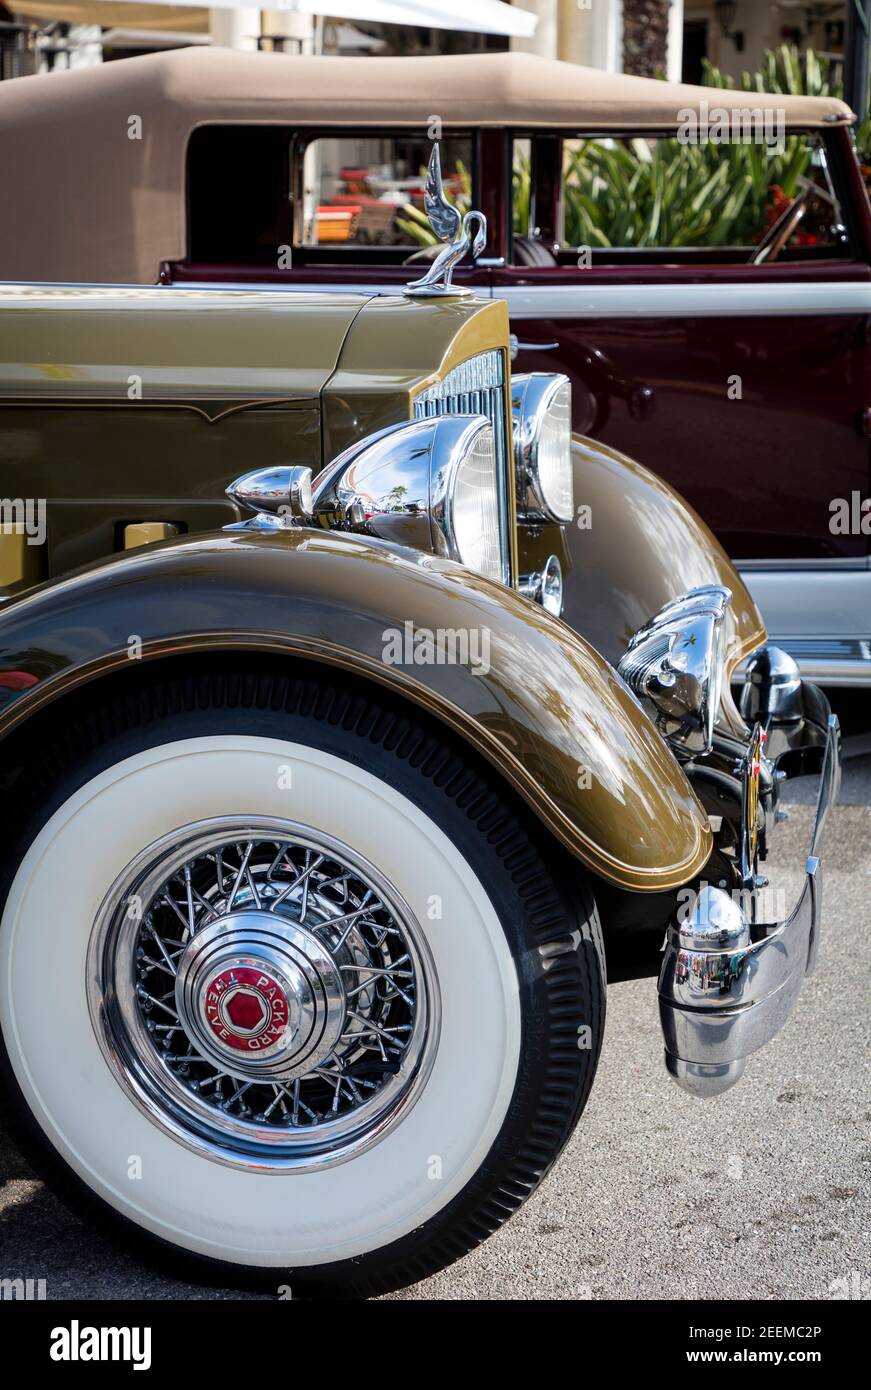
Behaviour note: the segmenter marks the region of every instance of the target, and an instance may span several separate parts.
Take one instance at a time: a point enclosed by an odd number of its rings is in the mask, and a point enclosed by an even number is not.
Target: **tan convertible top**
[[[812,129],[855,119],[847,106],[835,99],[733,92],[613,74],[518,53],[408,58],[305,57],[195,47],[0,83],[0,177],[5,195],[4,217],[0,218],[0,274],[4,278],[154,283],[161,260],[181,260],[186,252],[184,151],[192,129],[207,123],[242,123],[343,125],[386,124],[426,129],[434,115],[449,125],[674,130],[693,112],[715,122],[724,108],[732,125],[746,124],[749,109],[771,124]],[[141,139],[130,139],[132,116],[141,117]]]

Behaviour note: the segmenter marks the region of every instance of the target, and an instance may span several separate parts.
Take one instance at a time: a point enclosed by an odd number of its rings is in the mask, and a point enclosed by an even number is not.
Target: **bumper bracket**
[[[698,894],[691,920],[669,926],[659,984],[659,999],[667,1070],[683,1088],[699,1096],[718,1094],[735,1084],[744,1070],[746,1057],[766,1044],[779,1032],[796,1002],[805,975],[813,969],[817,951],[823,881],[818,850],[829,807],[837,798],[840,781],[840,732],[837,717],[829,713],[819,789],[803,887],[795,907],[783,922],[749,925],[727,894],[707,886]]]

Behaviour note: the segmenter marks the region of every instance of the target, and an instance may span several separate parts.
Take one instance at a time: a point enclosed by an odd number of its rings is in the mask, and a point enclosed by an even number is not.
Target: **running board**
[[[871,687],[871,556],[839,560],[739,560],[736,565],[761,612],[773,644],[786,650],[798,663],[803,679],[825,686]]]
[[[823,686],[856,686],[871,687],[871,639],[853,638],[793,638],[772,636],[772,641],[783,648],[798,662],[803,678]]]

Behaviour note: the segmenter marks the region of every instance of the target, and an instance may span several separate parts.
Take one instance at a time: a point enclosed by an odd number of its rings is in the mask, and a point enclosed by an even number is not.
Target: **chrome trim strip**
[[[871,688],[871,656],[860,658],[835,659],[822,656],[802,654],[797,645],[788,639],[781,639],[781,645],[797,660],[804,680],[831,687],[848,687]],[[869,643],[862,643],[863,649],[868,649]]]
[[[495,287],[493,296],[506,300],[512,320],[593,317],[621,318],[662,317],[740,317],[862,315],[871,313],[871,284],[864,282],[790,283],[746,283],[642,285],[570,284],[564,282],[547,286]],[[590,272],[574,270],[579,279]]]
[[[765,572],[776,573],[834,572],[871,570],[871,556],[847,556],[845,557],[804,557],[783,559],[761,558],[753,558],[733,560],[736,569],[741,573]]]
[[[804,637],[788,638],[790,654],[796,659],[800,658],[861,662],[871,661],[871,638],[831,637],[808,638]]]
[[[797,316],[817,314],[827,316],[871,314],[871,283],[847,282],[800,284],[634,285],[571,285],[564,283],[547,286],[497,287],[476,286],[473,291],[482,298],[505,299],[512,319],[571,319],[581,317],[633,318],[644,317],[722,317]],[[172,286],[157,288],[161,295],[177,290],[246,293],[329,295],[381,297],[403,295],[403,282],[373,282],[361,281],[308,283],[174,281]]]
[[[776,644],[789,654],[797,663],[804,683],[843,688],[871,688],[871,639],[831,638],[800,638],[780,637]],[[743,661],[734,671],[731,680],[738,685],[743,685],[746,679],[747,662]]]
[[[245,292],[250,290],[260,294],[268,293],[277,295],[302,294],[312,297],[324,294],[356,297],[365,296],[369,298],[385,297],[404,298],[404,281],[374,283],[356,282],[352,284],[329,282],[318,283],[276,282],[268,280],[244,282],[224,281],[192,281],[176,280],[169,286],[159,287],[161,293],[166,293],[174,289],[212,292],[217,291]],[[487,296],[485,287],[476,292],[483,298]]]
[[[203,291],[207,291],[213,300],[226,298],[228,307],[238,307],[243,300],[251,307],[279,305],[287,288],[315,302],[321,297],[322,286],[311,284],[288,286],[270,282],[192,282],[175,282],[171,285],[111,285],[52,282],[7,282],[0,284],[0,307],[67,308],[71,306],[106,311],[127,307],[134,299],[138,308],[164,313],[170,310],[187,311]],[[367,291],[359,286],[336,285],[329,288],[344,296],[352,309]],[[398,299],[403,298],[401,284],[393,290],[382,284],[374,292],[391,294]],[[210,311],[216,307],[214,302],[209,305]]]

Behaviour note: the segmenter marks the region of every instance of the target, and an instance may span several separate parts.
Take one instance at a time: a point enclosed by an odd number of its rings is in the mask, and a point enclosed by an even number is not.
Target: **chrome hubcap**
[[[415,1101],[430,1071],[438,1038],[439,1004],[436,977],[425,938],[410,908],[374,867],[347,846],[307,827],[250,816],[243,821],[222,818],[185,827],[146,849],[120,875],[100,909],[91,938],[88,966],[89,1004],[98,1041],[124,1088],[149,1118],[187,1145],[222,1163],[269,1170],[305,1169],[345,1160],[383,1137]]]
[[[228,1075],[242,1079],[272,1078],[286,1081],[304,1075],[329,1057],[341,1038],[347,1006],[340,965],[314,932],[262,910],[225,914],[192,936],[180,957],[175,984],[175,1002],[184,1030],[203,1056],[212,1060]]]

